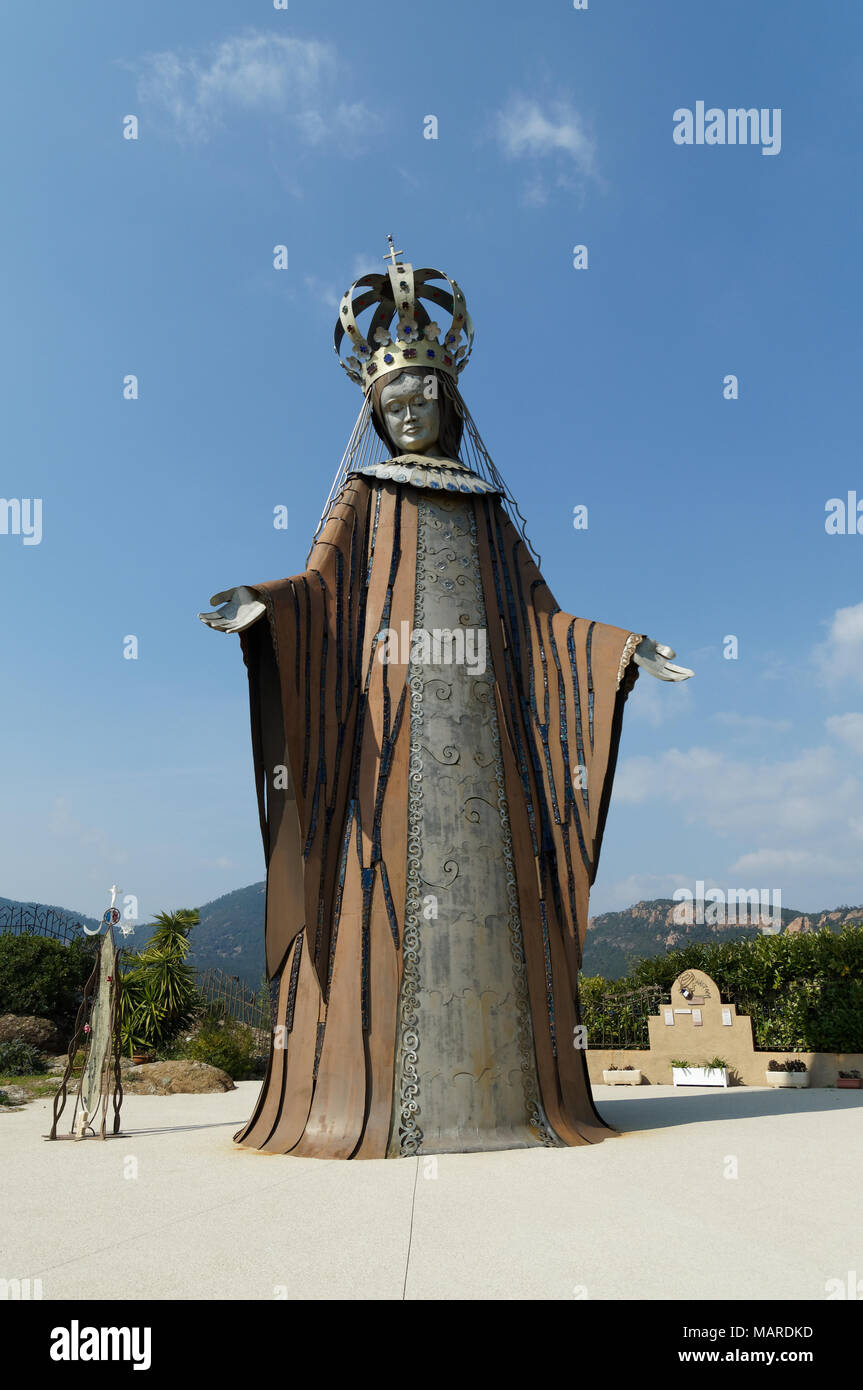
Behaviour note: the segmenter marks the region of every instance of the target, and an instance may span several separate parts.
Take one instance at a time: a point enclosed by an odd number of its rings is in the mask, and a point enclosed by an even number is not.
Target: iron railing
[[[648,1018],[658,1013],[660,1005],[668,993],[658,986],[647,986],[632,991],[624,992],[610,992],[594,999],[588,994],[580,999],[580,1017],[586,1031],[586,1042],[589,1049],[649,1049]]]
[[[45,907],[37,904],[0,904],[0,934],[27,935],[38,935],[60,940],[67,944],[74,939],[82,939],[84,935],[82,923],[58,909]]]
[[[197,987],[207,1006],[221,1005],[226,1015],[255,1030],[269,1032],[271,1015],[269,991],[263,989],[259,991],[252,990],[240,977],[226,975],[220,968],[214,967],[201,973],[198,978]]]

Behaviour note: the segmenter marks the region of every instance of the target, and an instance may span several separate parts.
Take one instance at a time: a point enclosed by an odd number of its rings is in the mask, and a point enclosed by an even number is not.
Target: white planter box
[[[678,1068],[673,1068],[673,1086],[709,1086],[728,1087],[728,1073],[726,1068],[716,1068],[712,1069],[701,1067]]]
[[[602,1075],[604,1084],[641,1085],[641,1073],[640,1069],[621,1070],[603,1070]]]
[[[767,1085],[776,1088],[804,1088],[810,1086],[810,1072],[796,1072],[766,1071],[765,1074]]]

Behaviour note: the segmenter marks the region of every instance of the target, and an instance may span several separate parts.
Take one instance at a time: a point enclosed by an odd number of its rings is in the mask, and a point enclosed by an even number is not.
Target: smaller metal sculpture
[[[106,1138],[109,1100],[113,1108],[112,1137],[120,1134],[120,1110],[122,1102],[121,1055],[121,991],[113,929],[120,921],[120,913],[115,904],[119,890],[115,885],[111,890],[111,905],[102,916],[97,959],[85,988],[68,1051],[66,1067],[60,1088],[54,1098],[52,1127],[48,1139]],[[77,1053],[83,1039],[85,1050],[84,1066],[78,1085],[69,1134],[57,1134],[58,1126],[66,1104],[68,1086]],[[84,928],[88,935],[96,934]]]

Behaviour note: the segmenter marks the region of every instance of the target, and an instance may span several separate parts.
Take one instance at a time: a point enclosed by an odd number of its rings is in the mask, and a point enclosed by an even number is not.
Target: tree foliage
[[[51,1020],[62,1034],[71,1034],[86,982],[95,965],[95,946],[93,938],[82,937],[67,944],[57,939],[37,935],[0,933],[0,1014],[43,1017]]]
[[[713,977],[724,998],[735,1003],[739,1012],[752,1018],[755,1047],[762,1050],[844,1052],[863,1051],[863,926],[845,923],[837,933],[826,927],[815,933],[765,935],[746,941],[696,942],[662,956],[643,959],[622,979],[607,982],[598,977],[583,978],[579,984],[583,1018],[588,1022],[589,1036],[599,1036],[605,1015],[615,1020],[625,1006],[621,997],[652,987],[666,993],[683,970],[698,969]]]

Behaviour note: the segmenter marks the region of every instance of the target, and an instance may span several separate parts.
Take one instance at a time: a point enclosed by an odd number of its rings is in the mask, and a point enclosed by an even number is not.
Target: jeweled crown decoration
[[[475,333],[462,291],[456,282],[442,272],[431,268],[417,270],[402,260],[389,235],[390,251],[382,258],[391,262],[385,274],[371,274],[356,280],[342,298],[334,336],[336,355],[351,379],[367,391],[377,377],[411,366],[442,370],[455,379],[468,362]],[[445,333],[420,301],[425,299],[452,319]],[[376,304],[366,331],[361,330],[357,317]],[[450,289],[428,283],[435,280],[444,280]],[[342,346],[348,346],[348,356],[342,357]]]

